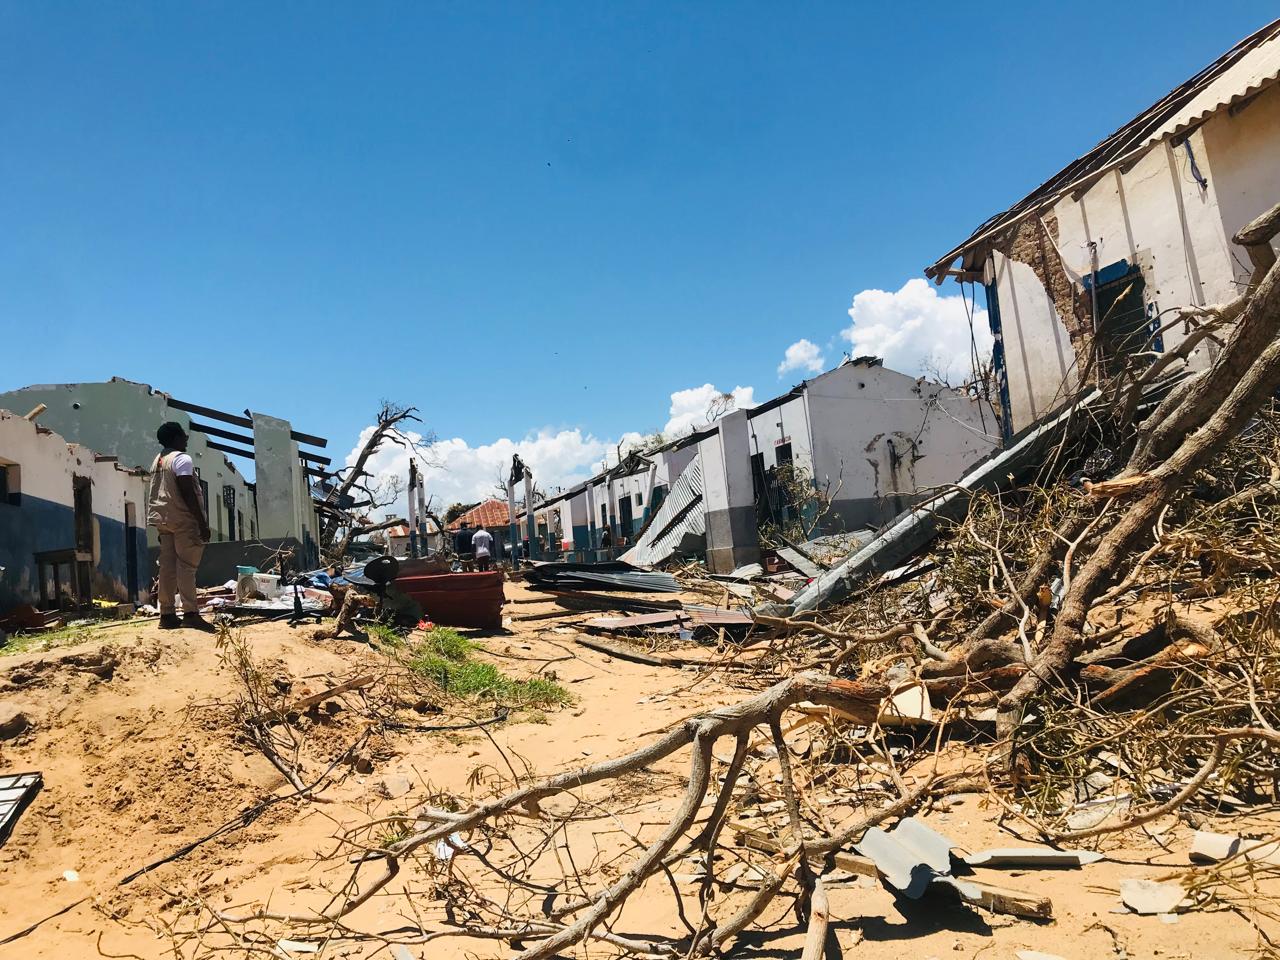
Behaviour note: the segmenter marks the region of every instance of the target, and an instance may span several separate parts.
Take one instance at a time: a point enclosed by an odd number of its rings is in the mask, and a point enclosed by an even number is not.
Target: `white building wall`
[[[777,449],[788,441],[791,445],[792,461],[797,467],[812,471],[814,467],[811,438],[811,428],[805,394],[801,394],[774,408],[758,414],[747,411],[752,453],[763,454],[763,465],[766,470],[777,465]],[[820,377],[807,382],[815,383]]]
[[[95,451],[79,444],[67,443],[62,436],[8,411],[0,410],[0,465],[13,468],[11,502],[0,503],[0,567],[6,568],[0,578],[0,604],[15,600],[33,602],[40,592],[33,559],[36,552],[67,549],[77,545],[74,518],[74,477],[89,480],[92,518],[92,589],[94,596],[119,600],[130,599],[126,584],[128,540],[132,536],[139,590],[145,590],[150,583],[145,547],[146,478],[110,460],[98,461]]]
[[[117,456],[122,466],[149,469],[160,450],[155,433],[160,424],[172,420],[187,426],[192,418],[187,413],[168,407],[165,395],[143,384],[122,380],[104,382],[32,386],[0,394],[0,407],[24,414],[41,402],[49,407],[39,418],[40,424],[97,452]],[[189,450],[200,478],[208,485],[210,521],[214,541],[226,539],[230,530],[221,501],[223,487],[228,484],[234,488],[237,507],[244,510],[247,524],[253,513],[253,499],[244,478],[220,451],[210,449],[205,434],[190,431]],[[154,530],[148,530],[149,541],[153,546],[159,543]],[[145,508],[140,522],[145,524]]]
[[[1222,303],[1239,295],[1252,270],[1247,256],[1230,242],[1233,234],[1280,199],[1280,86],[1272,86],[1234,114],[1223,108],[1176,146],[1169,140],[1154,145],[1134,163],[1108,172],[1080,194],[1061,197],[1051,208],[1057,225],[1056,258],[1078,291],[1092,270],[1089,242],[1096,244],[1099,268],[1122,260],[1141,268],[1145,282],[1144,296],[1152,313],[1183,306]],[[987,263],[987,280],[995,280],[1007,371],[1013,430],[1020,430],[1065,401],[1078,386],[1077,358],[1053,301],[1030,266],[994,252]],[[1163,335],[1166,350],[1182,341],[1185,332],[1176,326]],[[1206,365],[1212,346],[1207,344],[1192,356],[1193,366]],[[1192,172],[1191,155],[1207,185],[1201,186]]]
[[[1013,429],[1017,430],[1057,407],[1076,391],[1079,373],[1069,335],[1052,299],[1031,267],[995,252],[988,266],[989,279],[993,276],[997,291],[1001,331],[1009,388]]]
[[[846,528],[883,523],[907,507],[919,492],[956,480],[966,468],[995,449],[1000,440],[994,413],[989,407],[950,388],[875,365],[846,364],[808,382],[806,396],[813,433],[814,480],[834,500],[834,511]]]

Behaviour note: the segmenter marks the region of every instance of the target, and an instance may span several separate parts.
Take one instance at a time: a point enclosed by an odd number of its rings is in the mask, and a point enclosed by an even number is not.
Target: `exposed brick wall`
[[[1053,300],[1055,307],[1067,330],[1076,358],[1078,370],[1084,371],[1092,341],[1091,302],[1084,292],[1073,284],[1064,270],[1054,244],[1058,236],[1058,225],[1056,215],[1052,210],[1040,217],[1027,217],[1018,224],[1008,239],[996,246],[1005,257],[1029,265]]]

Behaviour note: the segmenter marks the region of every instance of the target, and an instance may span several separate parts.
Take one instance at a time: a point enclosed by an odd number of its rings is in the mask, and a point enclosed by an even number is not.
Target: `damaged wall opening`
[[[1150,337],[1150,327],[1145,299],[1145,279],[1139,266],[1130,266],[1126,261],[1120,261],[1097,271],[1095,288],[1092,278],[1085,278],[1087,291],[1091,286],[1096,294],[1098,323],[1097,340],[1100,367],[1104,376],[1111,377],[1121,373],[1126,367],[1142,361],[1136,356],[1147,350]]]

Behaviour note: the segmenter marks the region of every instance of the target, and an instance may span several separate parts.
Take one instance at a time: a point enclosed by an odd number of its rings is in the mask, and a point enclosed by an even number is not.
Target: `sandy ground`
[[[580,766],[631,750],[677,719],[741,698],[744,692],[684,671],[630,663],[576,646],[567,623],[582,615],[566,613],[563,618],[513,622],[510,630],[480,639],[497,665],[516,678],[551,668],[576,701],[543,713],[522,713],[484,732],[402,733],[369,744],[370,773],[350,771],[317,802],[290,800],[272,806],[261,817],[122,887],[120,878],[206,834],[272,792],[287,792],[282,777],[253,746],[236,740],[227,710],[238,684],[208,636],[129,625],[113,627],[87,646],[0,659],[0,699],[27,714],[32,729],[0,745],[0,771],[42,770],[46,785],[0,852],[0,940],[68,908],[0,951],[2,957],[176,956],[163,930],[196,895],[220,909],[261,902],[286,911],[321,905],[349,871],[348,864],[317,861],[332,850],[339,830],[416,807],[439,789],[466,797],[471,777],[522,764],[542,775]],[[984,879],[1053,899],[1055,920],[1040,924],[927,900],[903,901],[869,879],[850,878],[831,887],[833,921],[826,956],[879,958],[1016,957],[1019,950],[1035,949],[1071,960],[1251,956],[1258,939],[1245,920],[1230,912],[1187,912],[1171,923],[1116,911],[1122,878],[1157,878],[1186,865],[1191,827],[1169,819],[1107,851],[1109,860],[1075,871],[983,871]],[[626,846],[626,831],[650,839],[676,806],[687,760],[684,755],[587,797],[610,805],[618,824],[597,822],[576,827],[569,840],[611,856]],[[285,625],[245,627],[255,657],[301,695],[382,662],[381,654],[353,641],[313,642]],[[407,876],[351,916],[351,925],[380,930],[403,928],[415,908],[432,920],[440,915],[421,876]],[[925,818],[965,849],[1019,845],[973,795]],[[804,934],[779,900],[737,948],[738,957],[797,956]],[[635,934],[676,932],[679,928],[665,883],[652,883],[625,910],[614,929]],[[313,758],[339,757],[361,730],[355,713],[338,713],[312,731]],[[411,949],[414,957],[509,956],[513,951],[495,942],[450,939]],[[108,678],[89,672],[73,656],[105,648],[117,662]],[[383,781],[400,774],[414,783],[408,796],[384,797]],[[441,722],[485,714],[485,708],[461,706],[423,719]],[[319,956],[374,956],[377,946],[347,944]],[[550,603],[518,602],[507,609],[517,617],[556,609]],[[534,600],[522,586],[507,585],[510,600]],[[1257,832],[1274,832],[1274,820],[1249,824]]]

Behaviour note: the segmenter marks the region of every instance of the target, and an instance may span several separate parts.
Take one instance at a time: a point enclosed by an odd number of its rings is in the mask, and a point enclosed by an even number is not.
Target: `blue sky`
[[[704,385],[752,387],[757,402],[781,391],[818,363],[812,351],[780,375],[785,350],[803,337],[828,364],[839,358],[852,300],[861,290],[897,291],[938,254],[1275,14],[1270,2],[882,4],[644,3],[446,4],[0,3],[0,325],[0,387],[127,376],[207,406],[267,411],[329,438],[343,455],[384,396],[421,407],[427,426],[467,450],[506,438],[577,433],[582,458],[626,431],[662,428],[675,393]]]

